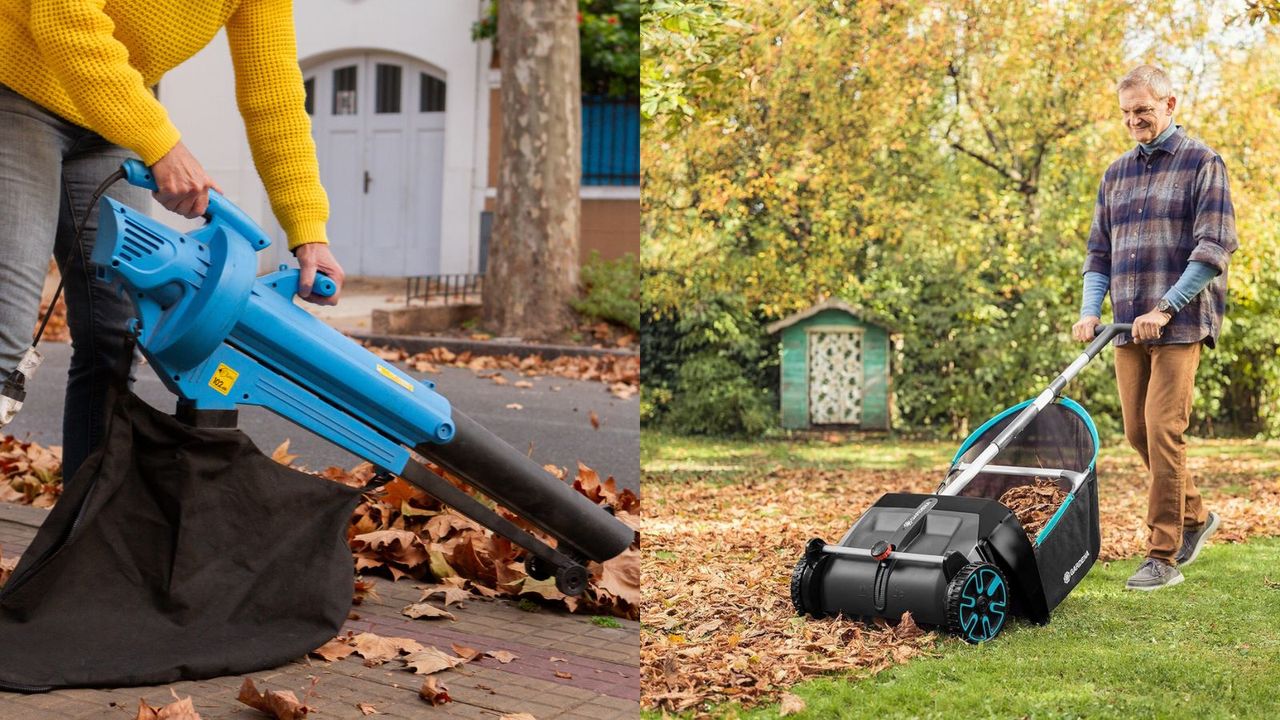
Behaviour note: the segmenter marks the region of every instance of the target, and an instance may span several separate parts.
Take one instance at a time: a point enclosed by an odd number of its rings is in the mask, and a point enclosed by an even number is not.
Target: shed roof
[[[816,315],[822,311],[831,309],[843,311],[854,317],[867,323],[877,325],[893,333],[900,332],[879,317],[860,308],[853,306],[838,298],[829,298],[804,310],[783,318],[768,325],[767,329],[770,334],[775,333]]]

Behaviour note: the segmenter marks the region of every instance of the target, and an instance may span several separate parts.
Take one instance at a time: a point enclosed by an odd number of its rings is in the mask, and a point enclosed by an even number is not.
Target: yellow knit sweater
[[[297,59],[291,0],[202,0],[196,3],[173,0],[0,0],[0,82],[68,121],[94,131],[114,143],[133,150],[150,166],[176,145],[181,135],[163,107],[148,90],[168,71],[201,50],[225,25],[235,74],[238,105],[245,123],[254,161],[291,248],[310,242],[324,242],[329,203],[320,182],[309,118],[304,111],[304,87]]]

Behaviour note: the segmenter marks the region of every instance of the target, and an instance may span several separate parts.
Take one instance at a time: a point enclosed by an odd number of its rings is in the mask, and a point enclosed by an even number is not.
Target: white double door
[[[441,227],[444,164],[445,84],[438,73],[421,63],[393,55],[361,53],[323,62],[303,71],[322,181],[330,201],[329,239],[347,275],[402,276],[438,274],[440,265]]]

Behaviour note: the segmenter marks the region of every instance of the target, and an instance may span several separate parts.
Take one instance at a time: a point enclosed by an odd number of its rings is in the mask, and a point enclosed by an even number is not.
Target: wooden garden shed
[[[768,325],[769,333],[781,333],[781,411],[783,428],[802,429],[836,426],[873,430],[889,430],[892,420],[891,357],[899,336],[886,324],[839,299],[827,299],[807,309]]]

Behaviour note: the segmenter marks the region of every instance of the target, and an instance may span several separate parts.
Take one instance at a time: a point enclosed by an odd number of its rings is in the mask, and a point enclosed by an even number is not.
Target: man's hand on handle
[[[1136,318],[1133,323],[1132,335],[1137,342],[1145,342],[1158,339],[1161,335],[1163,327],[1170,321],[1170,316],[1158,310],[1154,310]]]
[[[180,140],[169,152],[157,161],[152,167],[158,189],[152,195],[167,209],[188,218],[195,218],[204,214],[208,206],[208,190],[212,188],[222,192],[221,188],[207,175],[201,165]]]
[[[344,273],[340,265],[331,252],[327,243],[306,243],[295,248],[294,253],[300,266],[298,296],[309,302],[324,305],[336,305],[343,285]],[[322,272],[335,282],[337,290],[332,297],[310,296],[317,270]]]
[[[1094,329],[1098,326],[1102,324],[1099,317],[1094,316],[1086,316],[1079,319],[1072,327],[1072,337],[1078,341],[1087,343],[1092,341],[1095,336]]]

